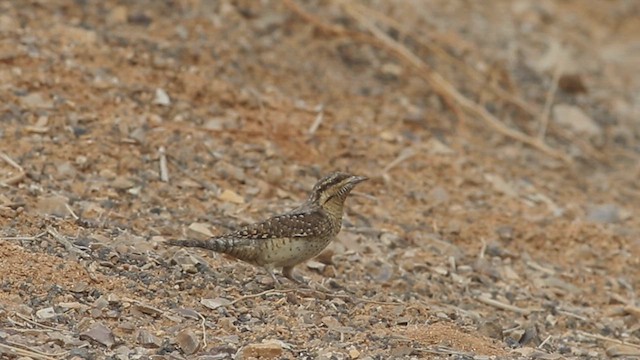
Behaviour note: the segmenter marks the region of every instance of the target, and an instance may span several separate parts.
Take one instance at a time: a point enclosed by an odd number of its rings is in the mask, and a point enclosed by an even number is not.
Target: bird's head
[[[338,205],[341,207],[346,198],[354,187],[359,183],[368,179],[368,177],[352,175],[340,172],[334,172],[319,180],[315,185],[310,195],[309,202],[313,203],[320,206],[334,205]]]

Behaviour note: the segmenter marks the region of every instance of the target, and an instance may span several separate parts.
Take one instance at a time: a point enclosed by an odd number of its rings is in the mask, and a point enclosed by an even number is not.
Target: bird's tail
[[[168,240],[166,243],[171,246],[191,247],[206,249],[216,252],[223,253],[231,253],[234,247],[232,241],[225,239],[220,239],[212,238],[214,239],[200,240],[191,239],[187,240]]]

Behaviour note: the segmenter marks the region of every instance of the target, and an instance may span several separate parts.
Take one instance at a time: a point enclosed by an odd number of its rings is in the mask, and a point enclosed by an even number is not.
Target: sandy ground
[[[0,357],[28,359],[239,359],[262,358],[305,359],[530,359],[640,358],[640,182],[640,3],[633,1],[380,1],[343,3],[338,1],[57,1],[0,2]],[[343,230],[325,253],[295,270],[311,284],[311,289],[290,284],[278,289],[264,270],[207,251],[176,249],[163,244],[170,239],[218,234],[296,207],[320,176],[336,169],[370,177],[348,200]]]

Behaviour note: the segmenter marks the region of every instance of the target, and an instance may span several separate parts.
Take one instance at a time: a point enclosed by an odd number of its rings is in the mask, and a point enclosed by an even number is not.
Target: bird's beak
[[[357,184],[366,180],[368,180],[368,177],[362,176],[352,176],[349,181],[349,182],[353,184]]]

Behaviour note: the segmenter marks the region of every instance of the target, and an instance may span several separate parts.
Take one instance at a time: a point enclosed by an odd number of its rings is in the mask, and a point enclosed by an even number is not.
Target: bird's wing
[[[310,237],[326,235],[330,233],[332,225],[327,215],[319,211],[296,211],[276,216],[259,223],[249,225],[235,232],[234,235],[237,237],[257,240],[264,239],[290,237]]]

